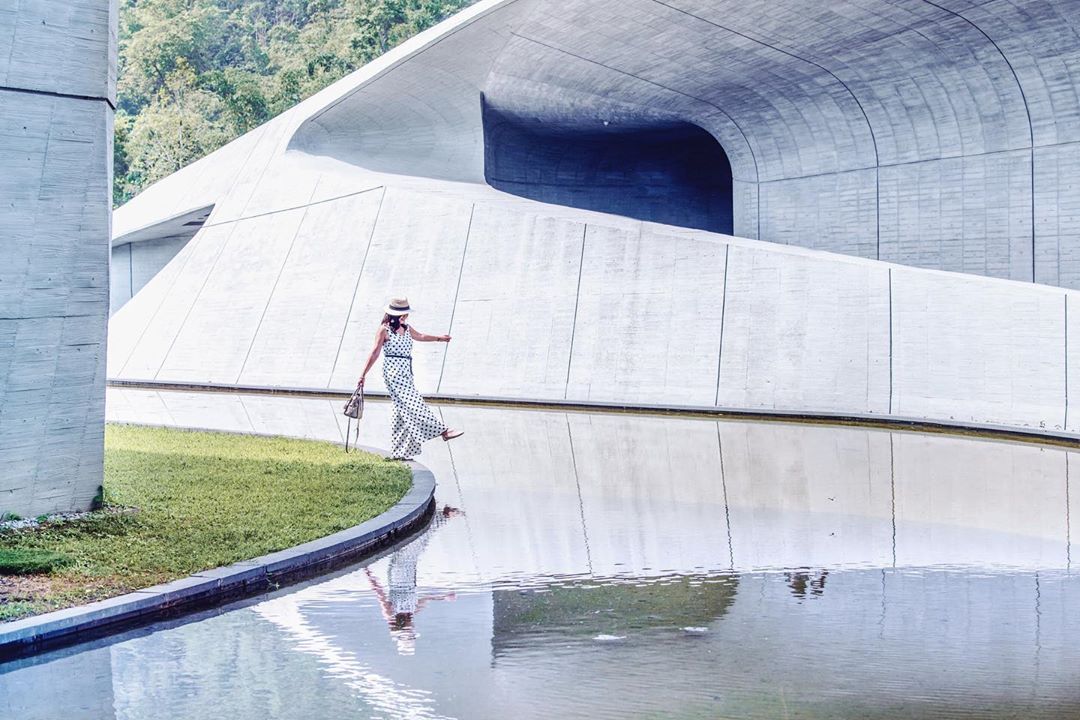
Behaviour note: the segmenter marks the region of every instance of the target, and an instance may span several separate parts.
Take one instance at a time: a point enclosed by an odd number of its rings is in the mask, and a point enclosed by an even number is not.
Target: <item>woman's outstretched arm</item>
[[[374,364],[378,357],[382,347],[387,337],[386,331],[386,327],[381,327],[377,333],[374,346],[367,360],[358,382],[360,385],[364,384],[366,375]]]
[[[437,336],[429,335],[419,332],[410,325],[409,327],[409,331],[413,339],[420,342],[449,342],[452,337],[449,335],[439,335]]]

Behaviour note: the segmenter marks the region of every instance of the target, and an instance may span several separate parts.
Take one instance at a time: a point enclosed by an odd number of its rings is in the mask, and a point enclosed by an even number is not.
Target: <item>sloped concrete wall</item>
[[[25,516],[89,506],[102,481],[106,326],[109,308],[109,262],[113,99],[115,93],[116,3],[87,0],[50,0],[0,6],[0,345],[0,511]]]
[[[427,188],[392,186],[206,228],[112,320],[109,375],[114,378],[347,389],[354,385],[389,296],[407,294],[416,310],[412,321],[424,332],[453,334],[452,344],[416,344],[415,369],[420,390],[460,395],[888,416],[1076,432],[1075,417],[1067,421],[1067,372],[1078,351],[1067,346],[1067,304],[1078,302],[1075,291],[906,267],[497,197],[474,199],[455,195],[435,183]],[[382,389],[377,369],[369,388]]]
[[[112,320],[110,377],[351,389],[388,296],[409,294],[421,330],[453,334],[452,345],[418,345],[415,368],[421,390],[470,395],[890,416],[1074,432],[1077,377],[1075,295],[1031,282],[1080,287],[1074,149],[1080,147],[1076,96],[1080,17],[1073,5],[1037,0],[926,3],[839,0],[808,11],[804,3],[683,0],[485,0],[391,52],[216,153],[157,184],[117,212],[117,225],[134,234],[167,218],[213,205],[206,227]],[[599,132],[605,122],[631,129],[693,124],[715,136],[731,162],[735,232],[770,244],[513,198],[486,185],[481,96],[507,117],[565,132]]]

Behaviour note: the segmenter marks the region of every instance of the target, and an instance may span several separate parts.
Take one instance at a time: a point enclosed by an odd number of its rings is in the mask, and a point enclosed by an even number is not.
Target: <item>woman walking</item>
[[[388,304],[372,350],[359,380],[359,385],[363,386],[366,376],[382,351],[384,381],[393,401],[392,442],[391,456],[395,459],[408,459],[420,454],[422,442],[440,436],[446,441],[463,435],[462,431],[447,428],[428,406],[415,388],[412,367],[412,345],[414,340],[420,342],[450,342],[450,335],[431,336],[420,332],[405,323],[411,310],[407,298],[394,298]]]

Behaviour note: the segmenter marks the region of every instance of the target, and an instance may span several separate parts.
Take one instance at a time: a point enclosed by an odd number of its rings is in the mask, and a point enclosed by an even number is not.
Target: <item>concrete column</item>
[[[105,343],[109,301],[109,248],[111,232],[111,167],[116,61],[116,0],[22,0],[0,6],[0,169],[0,292],[0,466],[0,512],[31,516],[52,511],[88,508],[103,481]]]

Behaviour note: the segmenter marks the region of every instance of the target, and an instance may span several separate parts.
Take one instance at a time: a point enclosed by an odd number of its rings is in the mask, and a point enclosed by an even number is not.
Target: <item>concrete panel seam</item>
[[[184,259],[182,264],[172,279],[168,290],[162,296],[149,320],[144,326],[137,340],[133,343],[126,359],[125,359],[118,372],[118,376],[123,376],[125,370],[133,355],[145,336],[150,327],[153,326],[158,315],[179,279],[182,275],[184,270],[194,254],[194,252],[189,251]],[[193,237],[191,242],[195,242]]]
[[[961,19],[969,24],[987,39],[995,49],[1009,68],[1019,91],[1024,105],[1029,131],[1029,144],[1031,148],[1030,211],[1032,233],[1031,242],[1032,259],[1031,264],[1031,281],[1035,282],[1036,273],[1035,266],[1036,249],[1035,234],[1035,178],[1034,165],[1035,161],[1034,144],[1034,133],[1030,109],[1023,86],[1014,67],[1000,46],[976,23],[960,13],[941,6],[931,0],[923,0],[928,4]]]
[[[573,355],[574,341],[576,333],[576,324],[578,316],[578,310],[580,302],[581,284],[584,266],[585,249],[587,238],[588,225],[586,222],[583,227],[582,238],[582,245],[579,262],[579,271],[577,280],[577,284],[569,350],[566,377],[566,381],[564,387],[564,399],[568,398],[568,392],[570,381],[570,377],[573,360]],[[643,234],[644,225],[639,227],[639,243]]]
[[[719,338],[715,397],[714,401],[714,405],[719,405],[719,400],[724,332],[726,315],[727,301],[727,286],[730,264],[730,244],[725,245],[723,287],[722,286],[720,330]]]
[[[470,205],[470,215],[467,227],[461,262],[458,275],[454,298],[451,307],[451,314],[447,331],[447,334],[452,334],[452,330],[458,299],[460,293],[461,281],[465,265],[473,221],[475,214],[476,203],[475,202]],[[440,392],[447,359],[449,352],[449,345],[444,352],[436,392]]]
[[[887,274],[888,278],[888,307],[889,325],[888,329],[889,343],[889,396],[888,413],[892,415],[893,409],[894,357],[893,345],[894,331],[893,324],[894,320],[893,313],[893,295],[892,268],[890,267]]]
[[[91,96],[33,89],[10,86],[0,86],[0,91],[5,92],[34,95],[64,99],[95,102],[105,102],[111,110],[115,112],[116,108],[114,102],[108,97]]]
[[[264,320],[272,302],[281,277],[295,247],[296,241],[302,230],[311,205],[311,200],[315,195],[322,177],[315,182],[310,196],[295,230],[288,249],[282,262],[263,308],[253,334],[240,369],[234,382],[239,383],[244,371]]]
[[[253,422],[249,412],[244,401],[243,396],[237,396],[238,401],[240,406],[243,411],[249,427],[253,431],[256,426]]]
[[[306,204],[287,207],[221,221],[212,223],[207,223],[202,227],[216,227],[277,214],[304,209],[315,206],[347,199],[381,189],[385,189],[385,185],[377,185],[365,189],[316,201],[310,202]]]
[[[370,250],[371,244],[377,229],[386,195],[386,188],[382,185],[382,192],[368,239],[365,251],[354,287],[353,295],[350,299],[350,305],[346,315],[330,375],[327,381],[326,387],[330,386],[340,358],[341,351],[355,302],[356,296]]]
[[[1011,154],[1027,151],[1029,147],[1020,147],[972,153],[954,154],[948,154],[899,162],[883,163],[877,166],[863,166],[845,169],[761,180],[756,184],[761,185],[779,184],[794,181],[857,173],[878,169],[893,169],[952,160],[965,160]],[[1041,144],[1034,147],[1037,150],[1050,149],[1080,144],[1077,140]]]
[[[1068,426],[1069,406],[1069,336],[1068,331],[1069,327],[1068,320],[1068,293],[1065,293],[1064,298],[1064,360],[1063,364],[1064,372],[1064,418],[1062,428],[1066,430]]]
[[[213,273],[221,256],[228,245],[236,228],[234,224],[220,246],[201,284],[176,331],[166,351],[163,355],[158,368],[154,374],[155,380],[164,367],[191,314],[196,306],[199,298]]]
[[[133,261],[132,254],[133,250],[130,243],[128,245],[128,283],[129,281],[128,293],[129,297],[134,295],[133,268]]]

